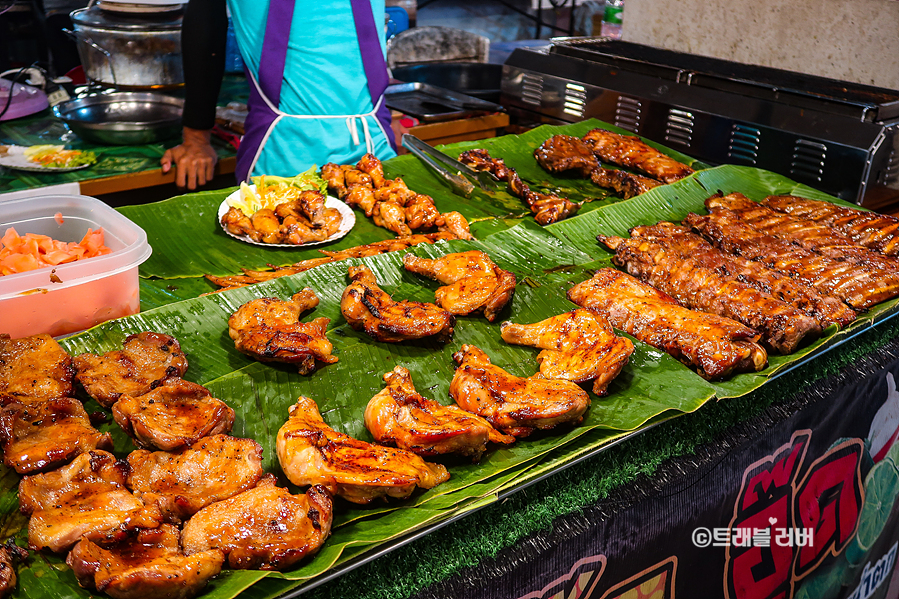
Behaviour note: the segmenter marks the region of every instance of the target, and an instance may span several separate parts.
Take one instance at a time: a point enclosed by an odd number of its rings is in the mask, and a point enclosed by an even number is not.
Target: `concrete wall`
[[[738,2],[731,0],[626,0],[622,39],[658,47],[753,64],[768,66],[899,90],[899,0],[758,0],[751,2]]]

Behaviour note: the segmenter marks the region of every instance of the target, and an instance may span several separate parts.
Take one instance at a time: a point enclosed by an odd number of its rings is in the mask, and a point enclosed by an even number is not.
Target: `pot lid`
[[[177,0],[98,0],[97,5],[100,9],[117,13],[138,14],[149,14],[182,10],[184,2],[180,2]]]
[[[73,24],[77,26],[116,30],[133,31],[147,31],[176,30],[181,28],[183,10],[148,12],[121,12],[102,10],[96,6],[75,10],[70,14]]]

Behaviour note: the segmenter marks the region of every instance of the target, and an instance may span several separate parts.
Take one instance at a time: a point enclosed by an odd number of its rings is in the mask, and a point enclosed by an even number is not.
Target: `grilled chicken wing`
[[[415,389],[408,369],[398,366],[383,377],[388,386],[372,398],[367,405],[364,415],[365,425],[378,443],[393,445],[421,456],[431,456],[454,453],[472,457],[473,461],[478,461],[485,450],[488,442],[509,444],[515,441],[514,437],[500,433],[483,418],[454,405],[444,406],[419,394]]]
[[[434,204],[431,197],[423,194],[416,194],[404,204],[405,220],[411,230],[427,229],[432,228],[437,226],[438,221],[445,222],[445,218],[442,219],[441,215]],[[467,223],[464,231],[468,231]]]
[[[634,350],[633,343],[627,338],[616,336],[605,316],[590,309],[577,309],[570,312],[549,318],[535,324],[519,324],[504,322],[501,326],[501,334],[504,341],[508,343],[537,347],[543,350],[537,356],[541,374],[548,379],[563,379],[578,383],[593,381],[592,391],[599,396],[606,395],[608,385],[627,363]]]
[[[372,217],[375,225],[385,228],[395,233],[399,236],[411,235],[411,230],[405,221],[406,215],[403,206],[389,202],[378,202],[373,208]]]
[[[297,486],[322,485],[332,493],[356,504],[367,504],[380,497],[406,498],[418,486],[427,490],[449,479],[449,473],[444,466],[426,462],[413,453],[400,449],[394,449],[366,443],[334,430],[325,423],[314,400],[301,396],[295,405],[290,408],[288,421],[278,431],[276,445],[279,462],[288,479]]]
[[[305,557],[316,553],[330,534],[333,514],[332,500],[326,489],[320,486],[313,486],[302,495],[291,495],[287,489],[277,487],[273,476],[262,478],[257,486],[225,500],[214,503],[197,512],[183,527],[182,542],[185,553],[190,556],[214,549],[224,551],[229,568],[241,569],[282,570],[292,566]]]
[[[377,285],[377,280],[366,266],[351,266],[348,272],[351,283],[344,291],[341,301],[341,313],[354,330],[362,330],[379,342],[397,342],[434,336],[440,343],[449,340],[452,336],[455,318],[451,313],[432,304],[407,300],[395,301]]]
[[[317,306],[320,301],[311,288],[305,288],[293,296],[289,301],[269,297],[252,300],[242,305],[228,320],[229,334],[239,351],[263,362],[283,362],[296,364],[301,374],[308,374],[314,370],[317,361],[329,364],[337,362],[338,357],[331,355],[333,346],[326,336],[326,329],[331,319],[321,317],[306,323],[299,322],[300,314]]]
[[[671,297],[628,275],[611,268],[602,268],[590,279],[572,287],[567,293],[568,299],[580,306],[597,310],[605,314],[613,326],[652,346],[668,353],[688,365],[696,367],[700,375],[709,379],[723,378],[738,372],[762,370],[767,363],[767,353],[757,342],[759,336],[757,332],[729,318],[699,312],[682,307]]]
[[[73,395],[73,377],[75,373],[71,358],[50,335],[42,335],[13,339],[8,335],[0,333],[0,403],[24,397],[48,399]]]
[[[899,218],[893,216],[864,211],[839,205],[824,201],[814,200],[793,196],[768,196],[762,203],[773,210],[829,226],[839,233],[848,237],[858,244],[889,256],[899,256]]]
[[[0,441],[3,445],[4,463],[20,474],[39,472],[58,467],[72,460],[76,455],[98,448],[111,450],[113,442],[110,433],[101,433],[92,427],[87,413],[79,400],[72,398],[56,398],[52,399],[11,403],[0,409]]]
[[[601,168],[596,168],[590,175],[591,181],[597,186],[610,189],[618,193],[625,199],[630,199],[662,184],[657,180],[620,170]]]
[[[450,396],[464,409],[483,417],[500,431],[518,437],[525,437],[537,429],[549,429],[564,423],[579,423],[591,402],[588,394],[575,384],[566,380],[547,379],[540,373],[527,378],[517,377],[492,364],[488,356],[477,347],[466,344],[452,356],[458,365],[449,389]]]
[[[220,572],[224,561],[223,552],[217,549],[201,552],[186,556],[180,549],[180,531],[173,525],[163,524],[159,528],[139,530],[133,537],[107,547],[102,547],[87,539],[80,540],[68,555],[66,562],[71,568],[81,586],[91,591],[104,593],[116,599],[189,599],[197,595],[211,578]]]
[[[127,478],[127,485],[147,503],[157,503],[167,520],[177,522],[190,516],[209,504],[226,499],[251,488],[263,477],[262,460],[262,446],[250,439],[241,439],[223,435],[215,435],[202,439],[190,448],[177,452],[137,450],[126,456],[130,471]]]
[[[10,537],[4,545],[0,546],[0,597],[4,597],[14,590],[17,582],[16,569],[16,562],[24,561],[28,556],[28,551],[16,545],[13,537]]]
[[[122,350],[108,352],[100,356],[89,353],[81,354],[74,359],[74,365],[77,371],[76,378],[84,387],[88,394],[105,407],[111,407],[122,395],[141,396],[169,380],[180,378],[188,368],[188,362],[177,341],[171,336],[153,332],[143,332],[126,337]]]
[[[105,543],[121,540],[131,531],[140,528],[156,528],[162,523],[162,516],[157,507],[144,505],[142,501],[125,488],[127,465],[116,460],[112,454],[99,450],[93,450],[79,455],[69,464],[57,470],[23,477],[19,487],[20,510],[30,517],[28,530],[30,547],[34,550],[49,549],[55,552],[65,551],[82,538]]]
[[[249,236],[253,229],[253,224],[249,217],[245,215],[241,209],[231,206],[221,219],[221,223],[229,233],[239,236]]]
[[[598,235],[599,241],[615,251],[613,263],[661,291],[673,297],[686,307],[733,319],[761,333],[765,344],[783,354],[792,353],[805,338],[814,339],[820,335],[822,328],[818,320],[795,307],[734,277],[729,277],[720,269],[724,260],[718,260],[713,250],[701,256],[695,251],[687,253],[679,252],[661,239],[644,236],[627,239],[612,236]]]
[[[474,238],[470,232],[469,224],[463,215],[456,211],[451,211],[440,215],[436,222],[439,231],[452,235],[452,238],[470,240]]]
[[[574,171],[582,177],[589,177],[593,171],[599,168],[599,163],[592,151],[580,138],[568,135],[555,135],[546,140],[535,150],[534,155],[541,167],[552,173],[560,173],[568,171]]]
[[[133,437],[137,445],[171,451],[195,445],[201,438],[231,431],[235,416],[234,410],[221,401],[213,397],[205,387],[182,379],[176,379],[140,397],[122,396],[112,409],[114,419],[125,432]]]
[[[473,250],[465,252],[449,254],[437,259],[425,259],[407,253],[403,258],[403,263],[406,270],[437,280],[444,285],[435,291],[435,304],[456,315],[465,315],[477,311],[482,311],[489,322],[494,322],[503,308],[511,301],[516,284],[516,278],[513,274],[498,267],[484,252]]]
[[[637,170],[666,183],[671,183],[694,173],[693,169],[656,150],[635,136],[628,136],[597,128],[590,131],[582,139],[598,158],[605,162]]]

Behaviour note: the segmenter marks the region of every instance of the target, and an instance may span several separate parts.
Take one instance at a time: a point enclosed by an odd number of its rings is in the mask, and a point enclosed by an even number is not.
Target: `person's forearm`
[[[186,6],[182,26],[182,50],[185,85],[185,101],[182,121],[184,126],[191,129],[206,130],[213,128],[215,120],[215,111],[224,71],[227,34],[227,17],[225,0],[191,0]]]

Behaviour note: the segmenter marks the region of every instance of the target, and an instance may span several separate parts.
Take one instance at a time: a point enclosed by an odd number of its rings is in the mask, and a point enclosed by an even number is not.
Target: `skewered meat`
[[[767,365],[767,353],[757,342],[759,336],[757,332],[731,319],[695,311],[680,306],[673,298],[626,274],[611,268],[602,268],[592,278],[573,287],[567,292],[568,299],[580,306],[595,309],[607,315],[610,323],[615,327],[697,369],[700,375],[709,379],[723,378],[735,373],[761,370]]]
[[[464,315],[481,310],[489,322],[494,322],[503,308],[511,301],[516,284],[516,278],[513,274],[498,267],[485,252],[472,250],[464,252],[448,254],[438,259],[428,259],[409,254],[403,255],[403,264],[406,270],[435,279],[444,285],[435,291],[436,304],[455,315]]]
[[[177,452],[137,450],[127,456],[130,472],[127,478],[127,485],[147,503],[156,502],[167,520],[177,522],[190,516],[209,504],[226,499],[254,487],[264,474],[261,464],[263,447],[251,439],[240,439],[223,435],[214,435],[200,440],[190,448]]]
[[[16,562],[25,560],[28,556],[28,551],[15,544],[14,538],[10,537],[4,545],[0,546],[0,597],[4,597],[15,588],[17,581],[16,571],[15,566]]]
[[[83,539],[76,544],[66,559],[80,585],[90,591],[104,593],[116,599],[189,599],[197,595],[211,578],[220,572],[224,561],[223,551],[215,549],[186,556],[180,549],[180,532],[176,526],[164,524],[158,528],[141,530],[133,537],[106,548],[100,546],[88,539]]]
[[[834,260],[803,248],[787,240],[760,232],[740,218],[736,212],[721,207],[706,215],[688,214],[684,222],[709,240],[720,249],[763,264],[769,268],[788,275],[815,289],[822,294],[838,297],[856,310],[862,310],[893,297],[899,294],[899,274],[874,268],[866,268],[850,262]]]
[[[671,183],[681,179],[693,173],[693,169],[656,150],[635,136],[628,136],[597,128],[590,131],[583,137],[583,141],[590,147],[595,155],[602,161],[637,170],[666,183]]]
[[[630,199],[662,184],[657,180],[620,170],[597,168],[590,175],[591,181],[595,184],[600,187],[612,189],[618,193],[625,199]]]
[[[322,253],[336,260],[341,260],[349,258],[358,258],[376,255],[405,249],[422,243],[431,244],[443,239],[457,239],[455,235],[449,232],[437,232],[439,233],[415,234],[407,237],[391,239],[337,251],[318,250]]]
[[[498,180],[507,181],[509,192],[513,195],[523,200],[534,214],[535,221],[542,225],[553,223],[573,215],[578,211],[582,204],[574,203],[566,199],[553,194],[543,194],[530,190],[529,186],[523,182],[515,170],[509,167],[500,159],[493,159],[485,149],[476,149],[463,152],[459,157],[459,161],[477,171],[486,171],[494,174]]]
[[[628,239],[613,236],[597,235],[598,240],[615,251],[613,263],[640,279],[679,301],[683,306],[733,319],[761,333],[765,344],[783,354],[792,353],[804,338],[814,339],[820,335],[822,328],[817,320],[799,309],[722,272],[723,261],[711,251],[700,257],[692,253],[682,253],[671,249],[669,244],[645,236]]]
[[[353,329],[363,331],[378,341],[387,342],[397,342],[434,336],[440,342],[448,341],[452,336],[456,318],[451,313],[432,304],[407,300],[395,301],[388,294],[378,287],[377,281],[371,271],[365,266],[350,266],[348,273],[351,283],[344,291],[341,301],[341,312]]]
[[[243,304],[228,320],[229,336],[235,341],[235,347],[241,352],[263,362],[284,362],[297,365],[300,374],[309,374],[315,369],[316,361],[331,364],[339,360],[331,354],[333,347],[325,335],[330,319],[322,317],[306,323],[299,322],[300,314],[317,306],[320,301],[312,289],[304,288],[288,301],[270,297],[259,298]]]
[[[180,378],[188,368],[188,362],[177,341],[171,336],[153,332],[144,332],[126,337],[122,350],[108,352],[100,356],[89,353],[81,354],[74,359],[74,365],[77,371],[76,378],[84,387],[88,394],[105,407],[111,407],[122,395],[139,396],[146,393],[170,380]]]
[[[9,335],[0,333],[0,401],[14,400],[21,397],[42,398],[47,399],[72,395],[74,370],[71,358],[51,336],[45,334],[11,340]]]
[[[325,488],[315,485],[301,495],[291,495],[287,489],[276,487],[274,477],[269,476],[262,479],[257,486],[228,499],[214,503],[197,512],[183,527],[182,542],[185,553],[191,556],[217,548],[224,552],[229,566],[236,569],[282,570],[317,552],[330,534],[333,514],[332,499]]]
[[[599,168],[599,163],[592,151],[580,138],[568,135],[554,135],[545,141],[535,150],[534,155],[539,165],[551,173],[560,173],[568,171],[573,171],[583,177],[589,177],[593,171]]]
[[[655,225],[634,227],[630,232],[632,238],[647,238],[663,244],[666,250],[697,261],[706,267],[714,269],[716,273],[729,281],[736,280],[747,284],[760,291],[772,294],[773,296],[794,306],[817,319],[825,327],[833,323],[844,326],[855,319],[856,313],[846,304],[836,297],[820,294],[812,288],[786,275],[767,268],[763,264],[720,251],[699,235],[692,233],[688,228],[667,222],[660,222]]]
[[[899,218],[842,206],[828,202],[803,198],[795,196],[768,196],[762,203],[771,209],[797,217],[807,219],[831,227],[836,231],[848,237],[858,244],[889,256],[899,256]]]
[[[22,474],[48,470],[65,464],[81,453],[98,448],[111,450],[113,442],[110,433],[101,433],[91,426],[88,415],[80,401],[73,398],[56,398],[44,400],[36,400],[11,403],[0,409],[0,440],[3,444],[4,464]]]
[[[592,391],[599,396],[607,395],[607,387],[627,363],[634,350],[633,343],[627,338],[616,336],[606,317],[597,312],[587,309],[577,309],[570,312],[549,318],[535,324],[516,324],[508,321],[501,324],[501,334],[504,341],[508,343],[537,347],[543,350],[537,356],[541,374],[548,379],[563,379],[578,383],[593,381]]]
[[[330,492],[356,504],[367,504],[380,497],[406,498],[417,487],[429,489],[449,479],[449,473],[443,465],[428,463],[413,453],[400,449],[393,449],[363,442],[331,428],[324,422],[314,401],[306,397],[300,397],[295,405],[290,408],[288,421],[278,431],[276,445],[279,462],[288,479],[297,486],[322,485]]]
[[[444,406],[422,396],[415,390],[409,370],[401,366],[396,366],[393,371],[383,375],[388,386],[372,398],[367,405],[364,415],[365,425],[378,443],[393,445],[421,456],[431,456],[454,453],[472,457],[473,461],[478,461],[485,450],[488,442],[509,444],[515,441],[514,437],[500,433],[484,419],[455,405]]]
[[[108,543],[125,538],[130,531],[140,528],[156,528],[162,523],[162,516],[156,506],[147,505],[125,488],[126,464],[116,460],[112,454],[99,450],[93,450],[79,455],[69,464],[57,470],[23,477],[19,487],[20,510],[30,517],[28,529],[30,547],[34,550],[48,549],[59,553],[68,549],[83,537],[93,541]]]
[[[114,419],[125,432],[133,437],[138,446],[171,451],[194,445],[202,438],[230,431],[235,417],[234,410],[221,401],[213,397],[205,387],[182,379],[176,379],[139,397],[123,395],[112,409]]]
[[[548,379],[539,373],[527,378],[517,377],[492,364],[488,356],[478,348],[472,345],[464,344],[460,350],[452,355],[458,366],[449,388],[450,396],[464,409],[483,417],[500,431],[516,437],[525,437],[537,429],[550,429],[560,424],[579,423],[591,402],[588,394],[576,384],[566,380]]]

